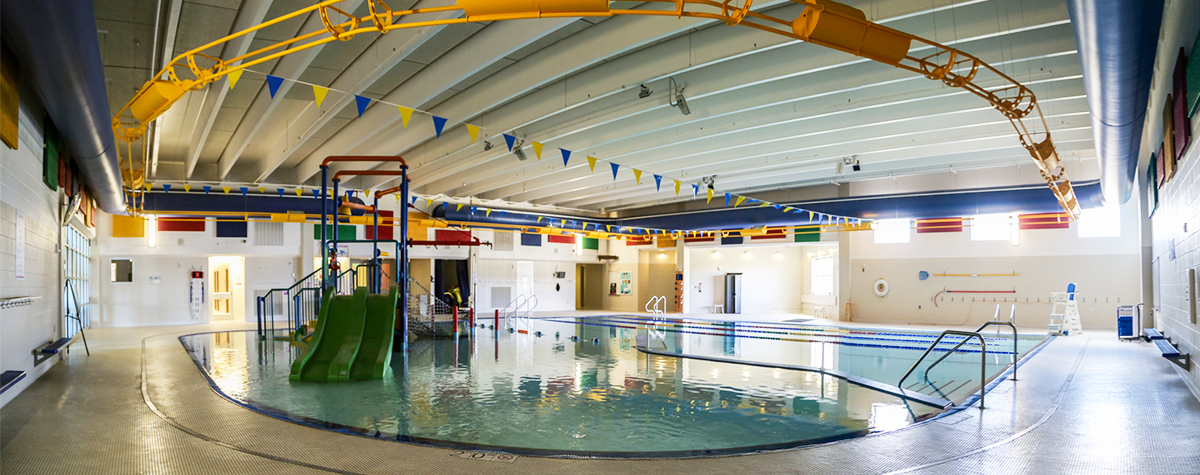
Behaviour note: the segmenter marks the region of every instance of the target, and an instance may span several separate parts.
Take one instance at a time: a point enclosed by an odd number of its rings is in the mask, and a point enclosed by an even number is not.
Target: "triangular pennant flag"
[[[534,150],[536,155],[539,160],[542,158],[541,156],[544,145],[544,144],[537,142],[532,142],[531,144]]]
[[[211,186],[207,185],[203,185],[203,189],[205,193],[205,194],[209,194],[210,190],[211,190]]]
[[[427,210],[431,210],[432,208],[433,199],[427,199]]]
[[[227,74],[229,80],[230,88],[234,88],[239,80],[244,70],[239,69],[239,70],[232,71]]]
[[[699,186],[694,184],[692,185],[693,191],[693,199],[696,199],[698,196]],[[711,191],[710,189],[709,198],[711,201]]]
[[[268,84],[269,92],[272,99],[274,98],[283,81],[283,78],[278,77],[270,75],[266,75],[266,80]]]
[[[358,115],[360,118],[364,112],[371,102],[371,98],[355,95],[355,99]]]
[[[321,107],[324,99],[329,91],[327,88],[319,86],[313,85],[312,87],[315,101],[319,107]]]
[[[279,197],[283,197],[284,189],[282,188],[277,188],[277,192],[279,196]]]
[[[303,189],[302,188],[298,188],[294,191],[297,196],[298,197],[302,197],[303,191]]]
[[[512,152],[515,144],[516,137],[512,135],[508,134],[503,134],[503,136],[510,152]]]
[[[597,160],[595,157],[587,156],[587,161],[588,161],[591,172],[594,172],[595,166],[597,162]]]
[[[478,207],[472,206],[470,209],[470,213],[473,214],[478,210]]]
[[[812,221],[814,217],[814,212],[810,211],[809,212],[809,220]]]
[[[456,210],[457,211],[461,211],[461,210],[464,206],[464,204],[458,204]]]
[[[537,223],[539,223],[545,218],[539,216],[537,220]]]
[[[732,196],[730,193],[725,193],[725,207],[729,207],[729,204],[731,200]]]
[[[661,185],[662,177],[658,175],[653,175],[655,180],[656,186],[656,191],[661,191]]]
[[[562,154],[562,155],[564,163],[564,166],[567,166],[569,158],[572,152],[568,150],[559,148]]]
[[[679,196],[681,187],[681,182],[677,180],[672,180],[674,181],[675,191],[676,196]]]
[[[436,116],[432,117],[434,123],[436,136],[440,138],[440,136],[447,122],[447,119]]]
[[[617,178],[617,175],[619,167],[619,165],[615,163],[610,163],[610,164],[612,171],[614,182]]]
[[[710,188],[707,191],[707,199],[706,203],[711,203],[711,199],[712,199],[714,194],[714,190]]]
[[[319,198],[320,196],[320,192],[318,189],[314,188],[312,191],[313,197],[315,198]]]
[[[789,207],[785,207],[783,210],[785,213],[790,212],[794,208]],[[796,212],[801,212],[801,210],[796,210]]]
[[[259,192],[265,194],[265,187],[258,187]]]
[[[606,225],[606,230],[610,232],[612,231],[612,226],[610,225]]]
[[[736,201],[734,205],[734,207],[736,207],[742,203],[745,199],[746,198],[742,196],[738,196]]]
[[[746,204],[752,204],[757,203],[760,201],[756,199],[747,198]]]
[[[185,184],[184,187],[185,193],[188,192],[190,192],[191,186],[190,184]]]
[[[227,187],[222,187],[223,190],[226,195],[228,195],[231,188],[226,186]]]
[[[781,209],[782,209],[782,205],[776,204],[772,204],[773,207],[778,210]]]
[[[248,189],[247,187],[240,187],[240,190],[243,196],[245,196],[247,195]]]
[[[640,180],[642,172],[642,171],[637,169],[633,169],[633,172],[635,176],[635,179],[638,185],[640,185]]]
[[[408,108],[403,106],[398,106],[398,109],[401,115],[402,121],[402,126],[407,127],[411,119],[415,109]]]
[[[479,126],[469,124],[465,124],[473,143],[477,143],[478,135],[480,130]]]
[[[410,204],[415,205],[416,202],[418,198],[417,196],[412,196],[410,202],[411,200]]]
[[[487,209],[484,211],[486,211],[485,215],[490,217],[490,213],[493,211],[491,209]]]
[[[760,207],[768,207],[772,205],[771,203],[767,202],[764,201]]]
[[[172,184],[164,184],[163,187],[164,193],[169,193],[169,192],[171,185]]]
[[[144,185],[144,187],[146,191],[150,191],[152,188],[153,184],[149,182],[145,182]]]

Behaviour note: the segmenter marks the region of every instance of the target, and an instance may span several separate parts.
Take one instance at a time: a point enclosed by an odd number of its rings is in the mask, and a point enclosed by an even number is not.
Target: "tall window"
[[[892,243],[906,243],[910,242],[910,234],[911,224],[910,220],[904,219],[894,219],[890,220],[877,220],[872,223],[875,244]]]
[[[1107,206],[1104,207],[1082,210],[1078,223],[1078,234],[1080,238],[1093,237],[1120,237],[1120,210],[1118,206]]]
[[[1012,239],[1012,235],[1013,217],[1007,214],[975,215],[971,220],[971,241],[1009,240]]]
[[[91,241],[69,224],[63,228],[64,244],[63,255],[66,283],[63,288],[63,294],[62,299],[64,316],[63,329],[63,336],[68,338],[72,337],[79,331],[90,326],[90,314],[88,303],[90,299],[90,274]]]
[[[824,256],[812,258],[811,274],[812,289],[811,291],[813,295],[833,295],[834,273],[834,260],[833,256]]]

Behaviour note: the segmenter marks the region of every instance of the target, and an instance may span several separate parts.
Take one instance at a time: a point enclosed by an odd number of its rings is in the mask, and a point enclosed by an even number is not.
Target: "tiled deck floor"
[[[755,455],[683,460],[579,460],[521,457],[513,464],[450,458],[449,450],[408,445],[339,434],[288,423],[246,410],[214,394],[174,337],[180,334],[241,328],[240,324],[216,324],[196,327],[89,330],[93,356],[85,356],[81,347],[0,411],[0,472],[7,474],[40,473],[371,473],[565,473],[578,474],[630,472],[667,473],[958,473],[1200,473],[1200,405],[1173,368],[1150,344],[1119,342],[1112,333],[1093,333],[1054,340],[1019,369],[1020,381],[1003,381],[987,397],[987,410],[972,408],[932,422],[889,433],[820,446]],[[146,395],[167,420],[157,415],[143,399],[143,363]]]

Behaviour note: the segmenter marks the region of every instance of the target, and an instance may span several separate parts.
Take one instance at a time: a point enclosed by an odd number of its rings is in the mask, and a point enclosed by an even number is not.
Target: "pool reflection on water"
[[[639,340],[645,342],[647,330],[561,321],[534,321],[534,328],[544,336],[478,330],[474,338],[413,341],[406,357],[396,352],[384,380],[322,383],[288,381],[289,366],[300,349],[286,341],[258,340],[254,332],[197,334],[180,338],[213,384],[229,399],[270,415],[364,435],[459,448],[471,448],[529,454],[612,456],[684,456],[731,453],[790,447],[900,428],[941,412],[937,409],[873,390],[821,373],[648,355],[635,349]],[[857,358],[856,364],[877,367],[875,355],[850,355],[864,349],[834,344],[815,344],[721,336],[671,332],[668,339],[696,354],[771,354],[792,364],[836,369]],[[973,369],[978,374],[978,354]]]

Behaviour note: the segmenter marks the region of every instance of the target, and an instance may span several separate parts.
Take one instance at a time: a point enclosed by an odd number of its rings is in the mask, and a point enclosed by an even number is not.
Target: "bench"
[[[31,351],[35,361],[35,366],[40,364],[55,355],[60,353],[63,349],[68,348],[70,344],[74,341],[72,338],[61,338],[55,341],[49,342]]]
[[[1146,328],[1144,331],[1145,335],[1151,340],[1160,340],[1164,338],[1162,334],[1157,329],[1151,328]]]
[[[1155,331],[1155,333],[1159,333],[1159,337],[1151,340],[1157,347],[1160,352],[1162,357],[1169,359],[1174,364],[1178,365],[1186,370],[1190,371],[1190,354],[1180,352],[1177,347],[1172,344],[1169,340],[1162,337],[1161,333]]]
[[[8,390],[25,377],[26,372],[22,371],[15,371],[12,370],[8,371],[4,371],[0,376],[0,394]]]

